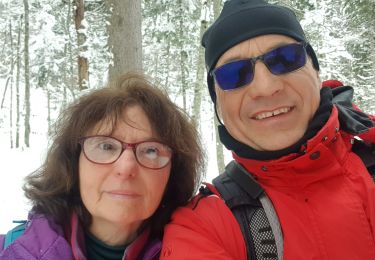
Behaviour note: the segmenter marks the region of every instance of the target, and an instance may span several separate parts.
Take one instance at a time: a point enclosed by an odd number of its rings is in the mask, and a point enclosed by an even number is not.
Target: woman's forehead
[[[142,136],[145,136],[145,138],[157,138],[157,130],[151,124],[150,120],[141,107],[137,106],[134,106],[123,109],[122,113],[117,113],[106,117],[95,124],[92,129],[88,131],[87,135],[98,135],[96,134],[105,135],[116,135],[121,138],[123,134],[124,135],[129,132],[140,132]]]
[[[113,131],[116,127],[116,119],[112,117],[108,117],[95,123],[92,128],[87,131],[89,135],[102,134],[107,134],[105,135],[112,133]]]

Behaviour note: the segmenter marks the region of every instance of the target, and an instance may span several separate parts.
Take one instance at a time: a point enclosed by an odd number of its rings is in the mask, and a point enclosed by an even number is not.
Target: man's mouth
[[[287,113],[292,110],[292,107],[284,107],[274,110],[275,111],[262,112],[254,116],[253,119],[260,120],[268,118],[279,115]]]

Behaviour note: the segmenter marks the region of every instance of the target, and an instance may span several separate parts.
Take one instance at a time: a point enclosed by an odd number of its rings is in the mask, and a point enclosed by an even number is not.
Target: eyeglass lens
[[[102,164],[109,164],[115,162],[121,155],[123,151],[123,143],[120,141],[114,138],[106,136],[92,136],[84,139],[83,144],[83,150],[85,155],[87,159],[95,163]],[[162,168],[167,165],[171,158],[171,149],[167,146],[161,143],[152,141],[147,141],[134,144],[125,144],[124,147],[129,147],[133,149],[136,158],[139,164],[145,167],[155,169]]]
[[[304,66],[306,62],[306,54],[304,45],[299,43],[294,43],[276,48],[260,56],[249,59],[239,60],[227,63],[217,68],[213,71],[214,77],[220,88],[224,90],[232,90],[248,84],[253,80],[255,63],[257,60],[261,60],[273,75],[279,75],[289,73],[298,69]]]

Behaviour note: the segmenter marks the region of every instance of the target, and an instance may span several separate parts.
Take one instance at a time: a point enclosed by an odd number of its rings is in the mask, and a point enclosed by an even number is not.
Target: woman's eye
[[[151,147],[149,147],[145,149],[143,153],[149,158],[152,159],[156,158],[158,156],[158,152],[157,148]]]
[[[98,145],[101,150],[106,150],[106,151],[115,149],[116,148],[112,145],[114,144],[108,143],[102,143]]]

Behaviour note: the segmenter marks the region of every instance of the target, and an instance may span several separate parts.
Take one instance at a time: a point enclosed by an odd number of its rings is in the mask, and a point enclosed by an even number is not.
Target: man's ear
[[[224,124],[222,120],[221,113],[219,106],[218,106],[216,101],[214,106],[215,114],[215,115],[217,119],[219,124],[221,125],[225,125]]]
[[[308,62],[311,64],[308,66],[312,66],[312,69],[315,71],[312,73],[315,73],[315,76],[319,84],[319,88],[322,88],[322,82],[323,82],[320,76],[320,70],[317,70],[314,66],[312,58],[309,55],[308,58]]]
[[[215,96],[215,100],[214,105],[215,115],[217,118],[219,122],[219,123],[223,125],[222,118],[222,114],[219,103],[221,103],[218,100],[218,96],[217,94],[219,90],[217,85],[215,83],[215,91],[216,95]]]
[[[322,86],[322,82],[323,84],[321,77],[320,76],[320,72],[317,70],[315,70],[316,76],[320,87],[319,87],[321,90]]]
[[[222,117],[221,117],[222,115],[220,107],[218,103],[217,98],[214,105],[214,107],[216,116],[217,116],[220,121]]]
[[[216,81],[214,86],[215,92],[215,98],[214,107],[216,115],[220,118],[217,119],[221,119],[221,110],[219,104],[218,97],[217,93],[218,93],[219,90],[220,92],[218,85],[217,87]]]

